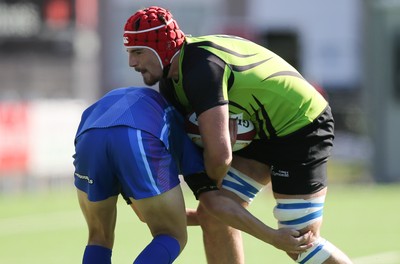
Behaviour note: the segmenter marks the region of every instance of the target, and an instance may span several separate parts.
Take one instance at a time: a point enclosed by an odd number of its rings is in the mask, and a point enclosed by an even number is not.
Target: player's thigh
[[[82,212],[89,225],[92,226],[99,225],[99,223],[108,223],[112,226],[115,222],[116,206],[117,200],[117,196],[112,196],[104,200],[100,201],[93,202],[88,200],[86,193],[78,189],[77,191],[78,199]]]
[[[270,168],[268,165],[252,159],[250,159],[240,156],[234,154],[233,157],[232,164],[231,166],[243,173],[257,182],[263,185],[266,185],[271,181]]]
[[[135,207],[140,213],[154,236],[161,234],[168,234],[176,238],[181,242],[186,243],[187,232],[186,229],[186,216],[185,205],[182,191],[180,185],[179,185],[157,196],[136,200],[130,198]]]

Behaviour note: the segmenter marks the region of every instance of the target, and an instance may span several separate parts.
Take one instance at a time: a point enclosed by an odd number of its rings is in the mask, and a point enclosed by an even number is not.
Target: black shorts
[[[287,136],[266,140],[255,140],[247,147],[234,153],[235,154],[242,157],[255,160],[271,166],[271,179],[273,192],[292,195],[299,194],[309,194],[314,193],[324,188],[327,184],[327,161],[330,155],[333,145],[334,135],[334,122],[329,105],[322,114],[311,124]]]

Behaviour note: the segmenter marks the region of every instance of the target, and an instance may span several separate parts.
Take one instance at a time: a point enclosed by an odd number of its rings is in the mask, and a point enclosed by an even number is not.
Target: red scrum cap
[[[173,18],[172,14],[167,10],[163,8],[155,6],[151,6],[141,10],[139,10],[128,19],[124,28],[124,35],[123,37],[124,45],[129,48],[147,48],[155,52],[160,62],[162,68],[170,64],[172,59],[180,49],[183,44],[185,36],[183,32],[179,28],[178,24]]]

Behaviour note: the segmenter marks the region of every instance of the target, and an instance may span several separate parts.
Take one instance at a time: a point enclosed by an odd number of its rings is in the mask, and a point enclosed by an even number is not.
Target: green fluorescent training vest
[[[255,43],[238,37],[222,35],[211,35],[199,37],[186,37],[186,41],[181,51],[179,67],[180,77],[182,73],[181,67],[186,46],[195,45],[212,53],[221,59],[226,63],[223,77],[223,91],[224,99],[229,100],[229,109],[230,113],[252,121],[256,127],[258,132],[256,138],[266,138],[281,137],[292,133],[309,124],[323,112],[328,103],[313,86],[304,79],[297,70],[273,52]],[[184,93],[182,83],[178,81],[174,84],[179,103],[188,108],[189,103]]]

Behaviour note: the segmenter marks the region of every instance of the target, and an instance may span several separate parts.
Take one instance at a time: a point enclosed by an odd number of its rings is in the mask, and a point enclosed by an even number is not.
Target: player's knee
[[[306,264],[320,264],[329,258],[333,249],[333,245],[326,240],[319,237],[319,226],[322,220],[325,195],[307,200],[301,199],[277,199],[277,204],[274,209],[274,215],[278,222],[278,226],[281,228],[292,228],[297,230],[301,230],[309,227],[317,225],[313,231],[316,238],[311,248],[298,256],[288,255],[299,263]]]
[[[299,255],[298,256],[296,262],[303,264],[321,264],[325,262],[331,255],[334,249],[334,247],[330,242],[325,239],[321,238],[318,239],[318,240],[314,242],[312,247],[303,253]]]
[[[322,196],[307,200],[301,199],[277,199],[277,204],[274,209],[274,215],[278,222],[278,226],[281,228],[292,228],[297,230],[301,230],[317,222],[322,221],[323,213],[324,202],[325,196]]]
[[[201,218],[208,218],[210,215],[215,216],[224,211],[224,200],[225,198],[223,194],[219,191],[211,191],[213,192],[209,192],[203,193],[200,197],[200,204],[198,209],[198,213]]]
[[[197,209],[197,215],[199,219],[200,222],[208,221],[210,218],[213,219],[215,214],[218,213],[218,209],[217,206],[213,205],[207,201],[208,202],[202,203],[201,202],[199,206]]]
[[[114,233],[112,232],[103,232],[102,230],[96,229],[89,229],[89,235],[88,244],[91,245],[98,245],[103,246],[108,248],[112,248],[113,247],[114,239]]]
[[[221,213],[221,210],[216,207],[215,205],[211,205],[211,203],[206,203],[208,204],[200,204],[198,208],[197,209],[197,215],[199,223],[203,231],[210,232],[214,232],[218,231],[219,227],[222,223],[217,218],[219,213]],[[206,207],[209,206],[211,207]]]

